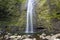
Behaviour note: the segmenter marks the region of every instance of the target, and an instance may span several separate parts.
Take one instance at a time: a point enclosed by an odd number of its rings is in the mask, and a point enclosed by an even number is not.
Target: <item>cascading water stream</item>
[[[34,9],[33,11],[34,7],[34,0],[28,0],[27,11],[27,20],[26,29],[25,33],[33,33],[33,15]]]

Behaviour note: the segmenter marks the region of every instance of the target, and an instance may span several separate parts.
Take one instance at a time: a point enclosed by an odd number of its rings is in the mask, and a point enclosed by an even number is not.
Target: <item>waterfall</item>
[[[33,18],[34,6],[34,0],[28,0],[27,9],[27,20],[26,29],[25,33],[33,33]]]

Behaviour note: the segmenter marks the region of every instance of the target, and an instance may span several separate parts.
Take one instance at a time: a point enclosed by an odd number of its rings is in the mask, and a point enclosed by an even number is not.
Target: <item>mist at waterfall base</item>
[[[25,33],[34,33],[33,28],[33,18],[34,6],[34,0],[28,0],[27,7],[27,21]]]

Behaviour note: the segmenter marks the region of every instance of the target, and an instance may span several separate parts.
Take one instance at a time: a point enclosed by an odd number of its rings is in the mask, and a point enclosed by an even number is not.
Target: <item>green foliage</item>
[[[3,24],[9,25],[12,24],[12,25],[17,23],[19,18],[20,18],[20,4],[21,4],[23,0],[22,1],[20,0],[0,0],[0,25]]]
[[[60,2],[59,0],[57,1],[58,0],[53,0],[44,1],[44,4],[42,1],[44,0],[41,0],[39,4],[36,8],[37,8],[36,12],[38,16],[38,21],[37,19],[38,27],[40,27],[40,25],[44,25],[42,26],[45,27],[50,31],[53,30],[53,23],[52,21],[51,23],[52,19],[56,18],[56,19],[60,20],[60,4],[59,6]],[[50,3],[47,2],[49,1]],[[42,4],[42,5],[41,6],[41,4]]]

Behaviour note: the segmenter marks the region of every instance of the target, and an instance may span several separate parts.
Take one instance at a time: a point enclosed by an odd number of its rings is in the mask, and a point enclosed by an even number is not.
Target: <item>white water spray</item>
[[[33,33],[33,14],[34,4],[34,0],[28,0],[27,11],[27,23],[26,26],[27,24],[26,29],[25,33]]]

